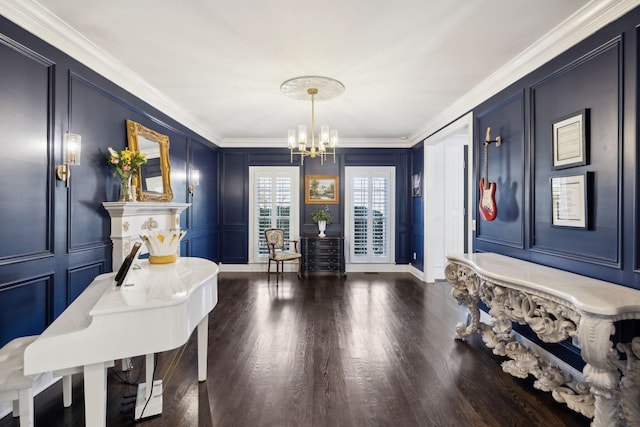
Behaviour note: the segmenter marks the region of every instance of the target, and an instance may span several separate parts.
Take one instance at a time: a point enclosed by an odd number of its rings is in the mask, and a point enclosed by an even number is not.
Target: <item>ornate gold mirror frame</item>
[[[137,199],[141,201],[169,201],[173,200],[173,195],[170,180],[169,144],[169,137],[156,132],[136,122],[130,120],[126,120],[128,144],[130,150],[141,151],[147,158],[147,163],[141,166],[137,176],[133,176],[133,182],[137,189]]]

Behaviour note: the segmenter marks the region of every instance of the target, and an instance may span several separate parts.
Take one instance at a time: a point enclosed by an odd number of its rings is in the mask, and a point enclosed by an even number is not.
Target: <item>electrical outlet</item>
[[[417,258],[416,252],[413,252],[413,260],[416,260]]]

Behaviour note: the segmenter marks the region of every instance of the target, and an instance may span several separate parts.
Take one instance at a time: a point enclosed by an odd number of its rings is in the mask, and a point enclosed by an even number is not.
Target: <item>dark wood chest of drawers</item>
[[[303,263],[302,270],[304,275],[315,274],[326,274],[345,275],[344,246],[344,238],[341,236],[328,236],[324,237],[312,236],[301,236],[301,250]]]

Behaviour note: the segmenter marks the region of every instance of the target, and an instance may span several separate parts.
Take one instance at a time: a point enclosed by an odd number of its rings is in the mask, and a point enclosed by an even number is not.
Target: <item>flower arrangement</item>
[[[147,162],[147,159],[145,155],[139,151],[132,151],[127,148],[122,150],[117,151],[109,147],[108,149],[110,154],[108,158],[108,163],[114,167],[113,176],[119,176],[121,181],[120,196],[119,202],[124,202],[135,201],[136,197],[134,193],[134,190],[131,185],[131,177],[137,174],[141,165]]]
[[[109,147],[108,149],[110,154],[108,161],[114,168],[113,176],[119,175],[122,179],[126,179],[133,175],[136,175],[140,166],[148,161],[146,157],[141,151],[132,151],[127,148],[126,149],[117,151]]]
[[[325,206],[314,211],[312,215],[312,220],[317,223],[317,222],[324,221],[328,224],[332,221],[332,216],[329,210],[327,205],[325,205]]]

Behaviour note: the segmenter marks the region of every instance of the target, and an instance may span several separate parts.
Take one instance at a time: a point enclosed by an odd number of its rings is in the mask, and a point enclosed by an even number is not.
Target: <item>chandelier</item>
[[[338,129],[330,129],[328,125],[321,125],[316,147],[315,122],[315,101],[332,99],[342,94],[346,88],[342,83],[332,78],[317,76],[304,76],[290,79],[281,84],[280,90],[283,94],[295,99],[311,101],[311,144],[308,148],[307,126],[303,124],[299,125],[297,135],[295,129],[288,130],[288,144],[292,164],[295,155],[300,155],[300,164],[304,164],[304,158],[308,156],[312,158],[319,157],[323,165],[327,155],[332,153],[335,164],[335,150],[338,144]]]

